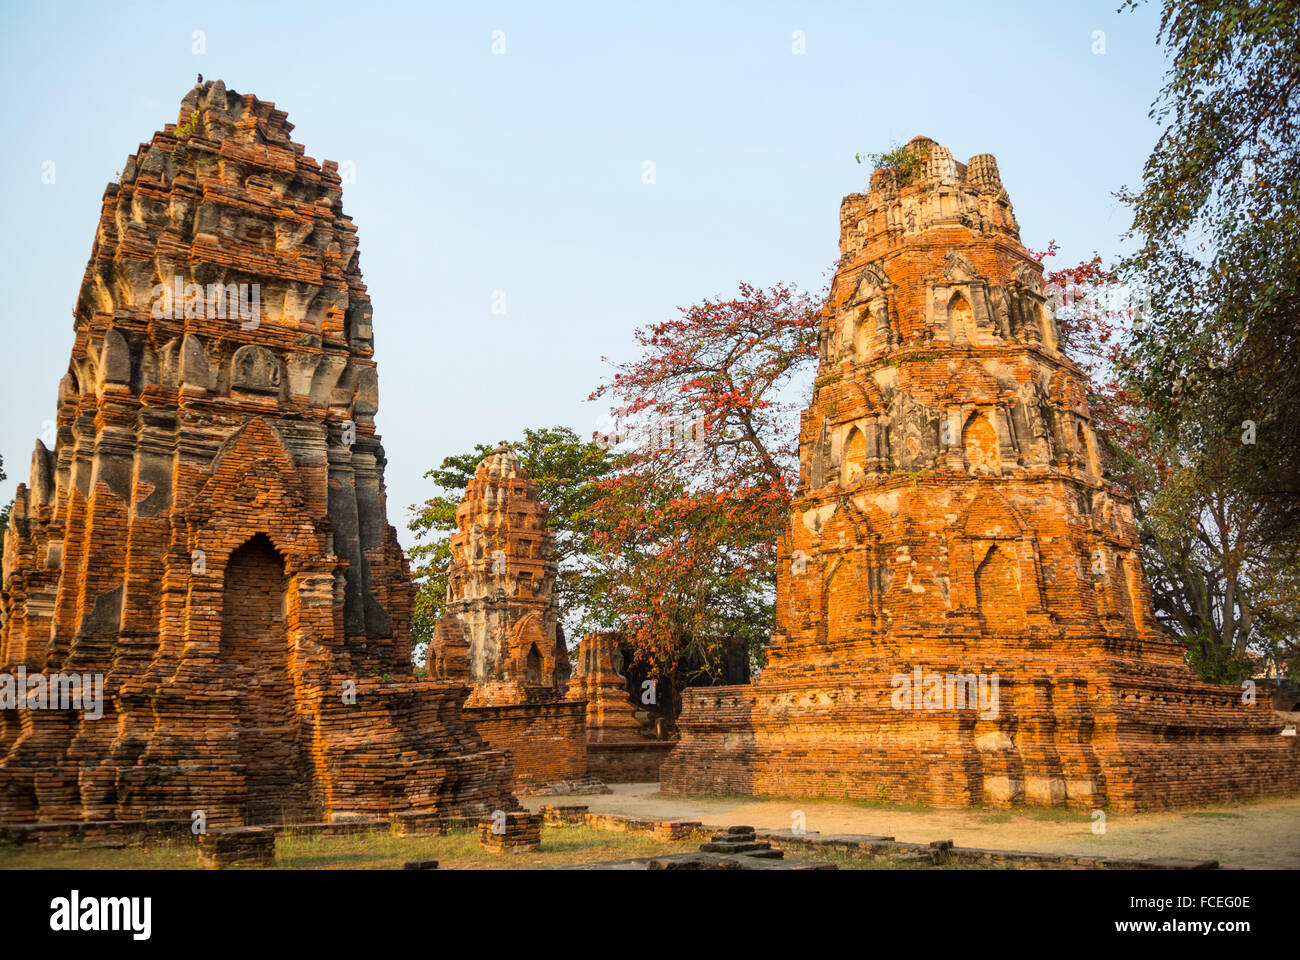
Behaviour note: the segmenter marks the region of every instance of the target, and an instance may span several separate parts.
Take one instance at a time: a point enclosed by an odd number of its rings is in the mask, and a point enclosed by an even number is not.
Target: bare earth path
[[[611,784],[612,794],[575,797],[532,797],[522,802],[533,811],[543,804],[586,804],[592,812],[652,818],[698,820],[711,825],[747,824],[768,829],[790,829],[795,811],[803,811],[808,831],[885,835],[910,843],[951,839],[959,846],[1100,856],[1214,858],[1225,867],[1300,869],[1300,798],[1271,799],[1155,813],[1107,813],[1104,834],[1094,834],[1092,816],[1083,812],[1024,810],[949,810],[821,800],[779,800],[738,797],[662,797],[657,783]]]

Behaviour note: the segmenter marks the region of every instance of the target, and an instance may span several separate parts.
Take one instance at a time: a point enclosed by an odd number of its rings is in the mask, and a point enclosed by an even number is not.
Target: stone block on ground
[[[479,845],[490,852],[506,853],[536,852],[540,850],[541,831],[543,819],[542,815],[525,812],[513,812],[480,820],[478,827]]]
[[[273,866],[275,851],[275,831],[259,827],[245,827],[243,828],[215,829],[199,836],[198,847],[201,862],[208,868],[216,869],[237,868],[265,868]]]

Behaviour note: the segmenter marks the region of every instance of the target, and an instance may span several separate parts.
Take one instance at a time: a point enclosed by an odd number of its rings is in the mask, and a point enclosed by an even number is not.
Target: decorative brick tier
[[[584,703],[565,700],[544,700],[540,702],[467,707],[462,712],[491,747],[509,750],[512,756],[514,773],[513,788],[517,794],[528,794],[560,781],[582,781],[589,777]]]
[[[993,157],[982,154],[961,165],[940,144],[919,137],[908,146],[921,168],[911,183],[892,170],[876,170],[867,193],[847,196],[841,207],[840,264],[823,317],[819,370],[799,435],[800,479],[778,565],[776,614],[767,667],[754,685],[686,689],[678,725],[682,740],[660,769],[663,792],[845,797],[951,806],[1016,804],[1129,809],[1205,803],[1300,790],[1300,769],[1265,695],[1246,705],[1238,688],[1199,682],[1152,615],[1131,503],[1103,473],[1083,373],[1062,352],[1039,261],[1024,247]],[[983,684],[987,703],[970,703]]]
[[[338,165],[306,156],[282,110],[216,82],[198,84],[182,101],[179,118],[127,160],[120,180],[106,188],[96,237],[74,311],[72,357],[58,391],[54,450],[36,443],[29,484],[19,485],[4,550],[0,671],[69,672],[104,679],[104,710],[0,710],[0,822],[179,819],[202,810],[210,827],[417,811],[474,815],[514,805],[507,754],[490,748],[460,714],[465,685],[413,679],[409,635],[413,592],[405,559],[386,516],[385,455],[375,428],[378,394],[370,301],[360,272],[356,228],[342,210]]]

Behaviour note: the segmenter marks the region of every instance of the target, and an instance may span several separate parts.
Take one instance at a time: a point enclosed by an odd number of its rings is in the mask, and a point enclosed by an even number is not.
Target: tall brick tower
[[[0,822],[205,817],[216,824],[414,810],[467,813],[512,807],[509,760],[461,719],[464,685],[414,681],[409,655],[412,591],[406,564],[386,514],[369,300],[359,269],[356,229],[343,211],[336,163],[317,164],[292,140],[285,112],[215,81],[197,85],[182,101],[179,119],[138,150],[103,196],[102,214],[76,306],[71,361],[59,388],[54,450],[37,442],[29,485],[19,487],[4,551],[0,672],[99,678],[105,683],[102,715],[81,709],[0,709]]]
[[[1102,472],[1082,374],[1062,353],[1040,266],[1024,246],[993,156],[980,154],[961,165],[940,144],[918,137],[906,147],[918,166],[876,170],[867,193],[849,195],[841,206],[841,259],[823,324],[819,372],[800,432],[800,480],[778,580],[776,619],[767,668],[753,686],[687,690],[680,743],[661,771],[664,791],[843,796],[942,805],[1031,803],[1077,807],[1155,807],[1298,789],[1296,758],[1267,702],[1246,706],[1238,688],[1198,682],[1152,617],[1130,503]]]

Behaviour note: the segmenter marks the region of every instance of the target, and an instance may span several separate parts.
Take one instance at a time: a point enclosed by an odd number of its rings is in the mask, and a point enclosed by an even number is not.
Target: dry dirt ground
[[[522,802],[533,811],[543,804],[586,804],[592,812],[652,818],[698,820],[711,825],[745,824],[770,829],[791,829],[796,811],[803,811],[808,831],[891,836],[905,843],[952,839],[957,845],[992,849],[1138,858],[1155,857],[1214,858],[1224,867],[1300,869],[1300,798],[1270,799],[1154,813],[1106,813],[1104,833],[1095,833],[1092,815],[1081,811],[977,809],[959,810],[892,806],[865,802],[705,796],[684,798],[660,795],[657,783],[611,784],[612,794],[574,797],[533,797]]]

